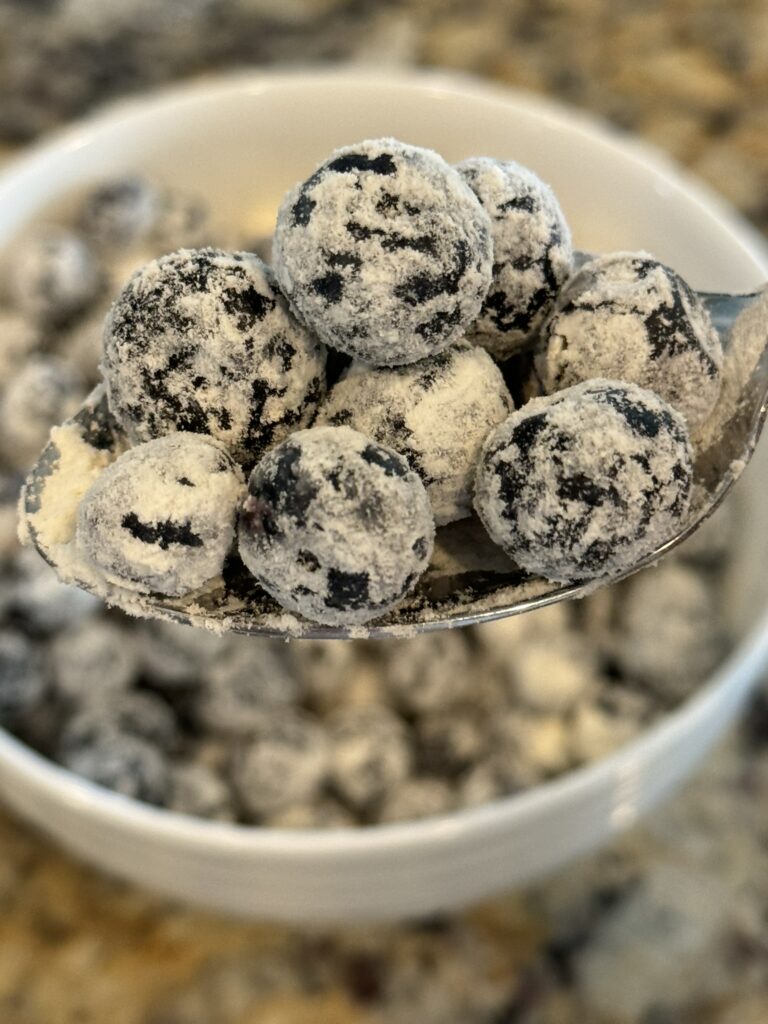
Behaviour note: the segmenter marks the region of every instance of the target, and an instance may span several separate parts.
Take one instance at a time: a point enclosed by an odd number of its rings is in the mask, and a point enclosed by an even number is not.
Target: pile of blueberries
[[[646,254],[626,253],[595,258],[573,273],[573,255],[567,223],[551,190],[530,171],[512,162],[476,157],[452,167],[433,151],[382,138],[337,150],[285,197],[278,215],[270,267],[250,252],[186,247],[144,265],[131,277],[106,317],[102,368],[110,413],[131,447],[101,474],[80,505],[76,543],[110,583],[146,593],[190,595],[219,576],[237,531],[239,556],[265,590],[290,611],[331,626],[364,623],[399,604],[429,566],[437,527],[476,513],[489,535],[521,568],[559,582],[599,578],[635,564],[683,526],[691,497],[694,457],[689,435],[708,417],[719,395],[722,356],[719,339],[700,301],[676,273]],[[142,217],[141,195],[116,213]]]

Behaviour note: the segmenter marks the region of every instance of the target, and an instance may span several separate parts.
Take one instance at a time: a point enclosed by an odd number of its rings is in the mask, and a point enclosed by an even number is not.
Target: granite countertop
[[[291,1024],[313,1019],[323,1024],[414,1021],[429,1024],[761,1024],[768,1020],[768,822],[758,811],[768,803],[768,699],[759,697],[744,724],[679,796],[614,846],[531,891],[499,899],[461,915],[403,926],[316,930],[234,923],[175,907],[93,874],[0,813],[0,1022],[9,1024]],[[559,97],[600,114],[655,143],[708,181],[764,230],[768,230],[768,6],[761,0],[521,0],[511,4],[477,0],[472,5],[426,0],[378,4],[364,0],[202,0],[154,5],[148,0],[103,5],[49,0],[32,5],[0,0],[0,145],[12,146],[115,92],[220,65],[342,58],[381,64],[425,64],[458,68]]]
[[[379,1024],[417,1021],[430,1024],[763,1024],[768,1018],[768,825],[754,812],[768,800],[768,712],[761,705],[749,728],[725,745],[684,792],[620,842],[528,892],[497,899],[465,913],[410,925],[312,929],[238,923],[171,906],[82,868],[9,819],[0,816],[0,1018],[4,1024],[278,1024]]]

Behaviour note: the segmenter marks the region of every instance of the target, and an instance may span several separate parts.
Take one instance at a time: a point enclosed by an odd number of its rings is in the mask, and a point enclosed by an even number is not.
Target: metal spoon
[[[106,583],[73,548],[41,527],[47,512],[73,517],[74,508],[66,508],[64,481],[73,471],[73,457],[103,466],[122,450],[119,432],[109,412],[102,387],[97,389],[64,428],[77,441],[75,455],[54,435],[30,473],[22,494],[22,522],[30,541],[64,579],[133,614],[184,622],[218,631],[229,630],[254,635],[313,638],[391,637],[482,623],[584,595],[602,584],[613,583],[658,560],[691,535],[725,498],[754,451],[768,410],[768,287],[749,295],[700,294],[721,337],[725,353],[724,381],[720,399],[710,419],[693,439],[696,456],[694,501],[686,527],[632,567],[589,583],[555,584],[521,570],[490,542],[476,519],[464,520],[439,530],[433,562],[414,593],[395,610],[363,627],[328,627],[312,623],[284,611],[258,584],[234,555],[228,562],[220,579],[203,591],[181,598],[139,593]]]

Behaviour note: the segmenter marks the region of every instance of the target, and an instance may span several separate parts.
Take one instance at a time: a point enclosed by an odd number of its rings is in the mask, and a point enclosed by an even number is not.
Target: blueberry
[[[387,610],[405,596],[429,562],[435,527],[424,486],[402,457],[347,427],[319,427],[299,432],[265,456],[252,473],[240,521],[239,549],[242,559],[261,585],[287,608],[316,621],[331,624],[363,623]]]

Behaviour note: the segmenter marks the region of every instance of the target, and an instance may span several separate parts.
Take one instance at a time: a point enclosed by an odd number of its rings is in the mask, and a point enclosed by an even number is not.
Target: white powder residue
[[[43,491],[39,509],[27,516],[22,513],[20,531],[22,543],[26,542],[28,527],[33,530],[39,544],[44,550],[54,550],[73,541],[75,533],[77,509],[84,494],[115,456],[113,452],[96,448],[85,441],[80,426],[74,422],[52,428],[50,438],[58,453],[58,457],[54,471],[44,479]],[[22,491],[21,506],[23,511],[25,495]]]
[[[316,424],[345,424],[402,454],[424,481],[437,525],[471,515],[474,477],[482,443],[492,428],[502,422],[513,409],[512,401],[500,372],[488,354],[463,342],[432,357],[404,367],[380,369],[360,365],[334,388],[318,412]]]

